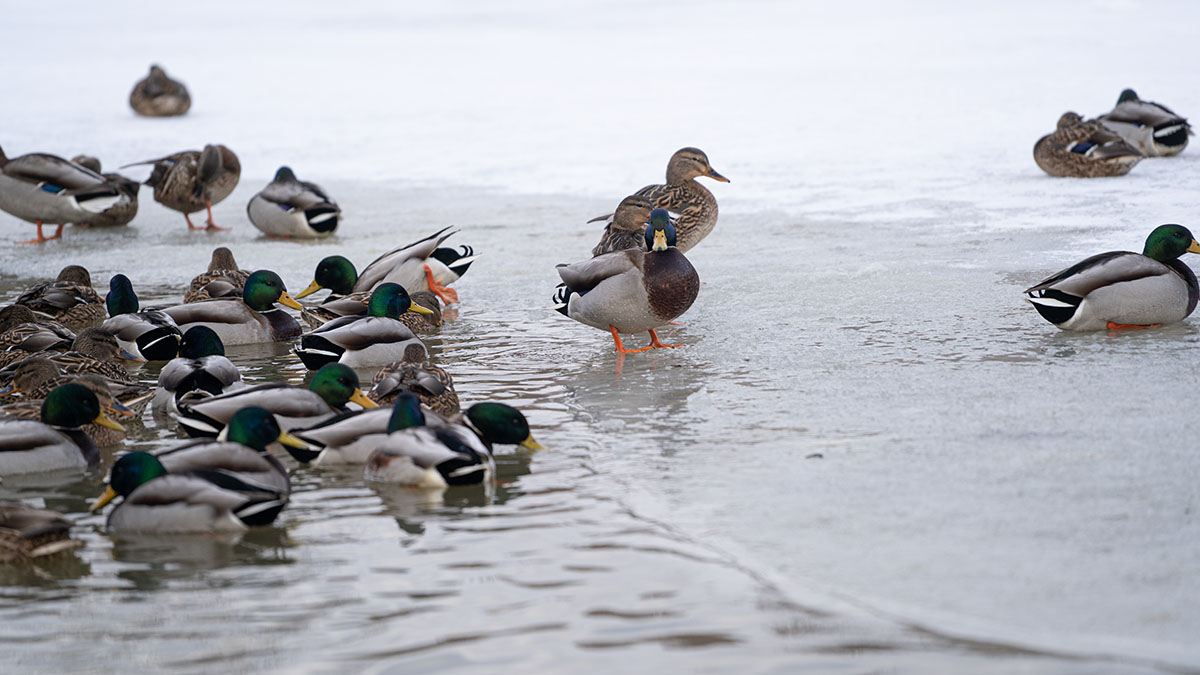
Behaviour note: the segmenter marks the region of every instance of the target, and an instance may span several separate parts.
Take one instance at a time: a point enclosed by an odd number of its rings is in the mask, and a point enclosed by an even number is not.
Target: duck
[[[352,262],[343,256],[335,255],[323,258],[317,265],[312,282],[295,297],[301,299],[326,288],[331,292],[320,305],[306,307],[301,313],[302,320],[312,328],[318,328],[332,320],[347,316],[366,316],[371,291],[353,291],[358,276]],[[441,306],[436,295],[428,291],[410,292],[410,298],[413,303],[430,310],[429,314],[417,312],[403,312],[398,319],[415,332],[427,332],[441,326]]]
[[[1076,177],[1080,178],[1124,176],[1143,158],[1142,153],[1127,143],[1117,134],[1097,122],[1084,122],[1076,112],[1066,112],[1060,117],[1055,131],[1039,139],[1033,148],[1034,159],[1038,166],[1049,175],[1057,177]]]
[[[130,281],[124,274],[116,274],[110,280],[110,289],[105,301],[109,317],[100,327],[113,335],[123,351],[142,361],[167,361],[177,356],[182,334],[172,317],[161,310],[149,310],[139,311],[139,301]]]
[[[381,283],[390,282],[401,284],[410,294],[424,290],[432,292],[446,305],[459,303],[457,292],[447,287],[458,280],[478,257],[470,246],[463,246],[458,249],[439,246],[456,232],[446,227],[414,243],[394,249],[380,256],[365,267],[357,277],[351,292],[369,292]]]
[[[216,298],[237,298],[241,297],[245,283],[252,271],[239,268],[231,250],[226,247],[217,247],[213,252],[207,271],[193,278],[185,292],[183,303],[191,303]]]
[[[83,227],[113,227],[127,225],[136,216],[138,209],[138,195],[140,183],[117,173],[103,173],[99,159],[86,155],[77,155],[70,160],[100,175],[116,188],[118,193],[118,202],[103,212],[91,215],[84,220],[73,224]]]
[[[284,383],[266,383],[243,388],[217,396],[195,400],[179,402],[179,414],[175,417],[190,436],[217,436],[235,414],[245,407],[259,407],[271,412],[284,430],[309,426],[344,411],[347,403],[352,402],[364,408],[374,408],[376,404],[367,399],[359,387],[359,380],[355,372],[347,366],[335,363],[326,365],[315,373],[307,389]]]
[[[411,345],[406,348],[403,358],[385,365],[373,378],[371,390],[367,392],[367,397],[381,405],[393,404],[397,394],[407,391],[417,395],[422,404],[445,418],[460,413],[460,403],[454,388],[452,378],[448,372],[430,361],[424,349],[416,345]]]
[[[387,430],[387,434],[368,455],[364,464],[364,480],[393,483],[413,487],[439,489],[451,486],[476,485],[490,481],[495,469],[493,457],[477,436],[465,427],[454,425],[428,426],[414,394],[406,394],[398,397]]]
[[[100,297],[93,287],[90,274],[85,267],[78,265],[68,265],[63,268],[53,282],[40,282],[29,287],[18,296],[14,303],[26,306],[42,317],[58,321],[70,328],[79,328],[103,320],[106,315],[106,309]]]
[[[1026,290],[1027,299],[1044,319],[1064,330],[1081,331],[1153,326],[1181,321],[1194,311],[1200,292],[1196,276],[1179,258],[1185,253],[1200,253],[1200,245],[1187,228],[1177,224],[1165,224],[1154,229],[1147,238],[1142,254],[1125,251],[1112,251],[1092,256],[1053,275]]]
[[[130,94],[129,102],[132,109],[139,115],[151,117],[178,116],[186,114],[191,106],[190,94],[184,84],[169,77],[159,65],[152,64],[148,75],[136,83]]]
[[[367,316],[348,316],[333,320],[303,335],[294,351],[308,369],[315,370],[329,363],[337,362],[353,367],[379,366],[401,358],[410,345],[424,346],[420,340],[398,317],[405,312],[430,313],[428,309],[415,304],[403,286],[389,282],[376,286],[369,299]]]
[[[136,413],[116,397],[107,380],[98,375],[89,373],[76,375],[64,374],[49,360],[35,357],[25,360],[15,372],[12,385],[14,390],[22,394],[22,400],[3,406],[3,413],[12,417],[31,420],[39,420],[43,403],[49,392],[64,384],[73,383],[82,384],[94,393],[104,413],[112,418],[133,418]],[[125,431],[89,422],[80,428],[97,446],[104,447],[116,445],[126,438]]]
[[[1141,100],[1133,89],[1125,89],[1121,93],[1115,106],[1111,111],[1098,117],[1096,121],[1117,134],[1129,144],[1148,157],[1161,157],[1178,155],[1186,148],[1190,135],[1195,135],[1188,121],[1162,104]]]
[[[179,356],[166,364],[160,372],[153,403],[154,407],[166,408],[168,413],[178,414],[178,400],[183,397],[200,392],[199,397],[216,396],[246,387],[239,370],[225,355],[223,344],[215,331],[205,325],[194,325],[182,335],[179,347]]]
[[[630,195],[623,199],[606,225],[599,242],[592,250],[593,257],[604,253],[633,248],[645,250],[645,230],[654,206],[650,200],[640,195]]]
[[[168,307],[162,310],[174,320],[182,332],[195,325],[205,325],[216,332],[225,346],[289,340],[300,335],[302,331],[296,319],[282,309],[275,307],[276,303],[298,310],[304,308],[289,295],[280,276],[271,270],[257,270],[246,279],[241,298],[218,298]]]
[[[603,254],[582,262],[558,265],[557,270],[563,282],[554,296],[555,309],[565,316],[590,326],[609,330],[618,353],[634,353],[656,348],[679,347],[661,342],[654,329],[665,324],[686,312],[697,298],[700,282],[695,268],[675,245],[675,230],[667,211],[657,207],[651,213],[650,225],[644,234],[649,251],[629,249]],[[624,348],[619,333],[636,333],[648,330],[651,338],[650,346],[631,350]]]
[[[24,359],[8,365],[0,370],[0,381],[10,381],[16,369],[28,358],[44,358],[53,362],[63,373],[76,375],[90,373],[103,377],[110,385],[120,388],[137,385],[137,380],[131,376],[125,368],[114,360],[118,358],[129,360],[137,360],[132,356],[123,352],[112,334],[98,327],[89,327],[80,331],[72,343],[71,350],[66,352],[44,351],[29,355]]]
[[[226,230],[213,222],[211,207],[229,196],[237,185],[240,175],[240,163],[236,154],[225,145],[209,144],[201,151],[187,150],[156,159],[137,162],[126,166],[153,164],[152,174],[144,183],[154,188],[154,199],[168,208],[181,212],[184,216],[189,229]],[[197,227],[191,222],[189,214],[203,209],[207,211],[206,227]]]
[[[101,175],[61,157],[44,153],[31,153],[9,159],[0,147],[0,210],[37,225],[37,238],[18,243],[33,244],[61,238],[64,223],[84,222],[94,215],[104,213],[121,202],[121,192]],[[56,233],[48,238],[42,230],[45,224],[57,225]]]
[[[0,309],[0,346],[1,354],[12,354],[19,357],[22,352],[31,353],[46,350],[66,350],[76,337],[75,333],[58,322],[40,317],[27,306],[14,304]],[[8,364],[0,359],[0,367]]]
[[[686,252],[696,245],[714,229],[718,218],[718,208],[715,196],[695,179],[699,177],[706,177],[729,184],[730,180],[713,169],[706,154],[698,148],[687,147],[677,150],[671,157],[667,166],[665,184],[647,185],[634,194],[648,199],[654,207],[663,208],[678,214],[677,246],[681,252]],[[613,213],[593,219],[589,222],[606,221],[613,218]]]
[[[85,386],[77,383],[69,383],[56,388],[47,395],[40,410],[40,422],[14,418],[0,419],[0,476],[72,469],[81,470],[97,464],[100,458],[99,450],[93,441],[81,431],[81,427],[90,422],[124,432],[123,427],[106,416],[95,394]]]
[[[272,182],[252,197],[247,206],[248,217],[255,227],[270,237],[311,239],[327,237],[334,233],[341,218],[341,208],[319,185],[298,180],[291,168],[282,165],[277,171]]]
[[[50,557],[83,546],[84,542],[70,537],[71,520],[56,512],[37,508],[11,500],[0,501],[0,564],[33,560]]]

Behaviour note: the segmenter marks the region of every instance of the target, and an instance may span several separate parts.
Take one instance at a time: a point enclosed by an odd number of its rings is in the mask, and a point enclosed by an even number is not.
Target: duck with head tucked
[[[144,183],[154,188],[154,199],[168,208],[183,213],[189,229],[228,230],[216,225],[212,216],[212,206],[229,196],[237,185],[240,175],[240,163],[237,156],[227,146],[210,144],[201,151],[192,150],[175,153],[161,158],[134,163],[126,166],[153,164],[152,174]],[[191,224],[189,213],[207,210],[206,227],[202,228]]]
[[[1154,102],[1141,100],[1133,89],[1125,89],[1121,94],[1113,110],[1100,116],[1096,120],[1120,136],[1130,145],[1149,157],[1177,156],[1188,144],[1189,136],[1194,134],[1188,121],[1165,106]]]
[[[341,208],[320,186],[310,182],[300,181],[289,167],[283,166],[278,169],[272,182],[250,200],[247,210],[250,221],[259,230],[271,237],[312,239],[326,237],[334,233],[341,218]]]
[[[1124,176],[1143,158],[1142,153],[1127,143],[1118,135],[1097,122],[1084,122],[1077,113],[1067,112],[1060,117],[1055,131],[1038,140],[1033,151],[1035,161],[1039,167],[1049,175],[1057,177],[1077,177],[1082,178]]]
[[[172,317],[182,332],[194,325],[204,325],[216,332],[224,345],[251,344],[276,341],[285,341],[298,336],[302,331],[296,319],[281,308],[275,307],[276,303],[295,309],[304,309],[288,293],[282,280],[274,271],[259,270],[248,276],[240,299],[219,298],[168,307],[161,310]]]
[[[646,186],[634,194],[648,200],[654,207],[666,209],[677,215],[677,246],[681,252],[686,252],[696,245],[714,229],[718,218],[718,206],[715,198],[709,190],[695,180],[698,177],[707,177],[720,182],[731,182],[711,167],[707,155],[696,147],[685,147],[675,152],[669,160],[666,173],[666,183]],[[593,220],[608,220],[615,216],[607,215]],[[603,237],[599,247],[604,248]],[[612,230],[606,227],[606,234]]]
[[[36,224],[37,238],[19,243],[40,243],[62,237],[63,224],[86,222],[95,215],[107,213],[121,202],[123,192],[107,179],[96,172],[60,157],[44,153],[32,153],[9,159],[0,148],[0,209],[18,218]],[[55,234],[49,237],[44,236],[43,229],[44,224],[58,225]]]
[[[142,361],[164,361],[175,358],[181,338],[181,332],[173,319],[167,314],[159,310],[139,311],[139,300],[128,277],[122,274],[116,274],[110,280],[110,289],[105,301],[110,317],[100,327],[114,335],[122,350]]]
[[[179,347],[179,356],[166,364],[160,372],[154,399],[154,406],[166,408],[169,413],[178,413],[179,401],[216,396],[245,387],[240,371],[225,355],[224,347],[218,335],[209,326],[197,325],[188,329],[182,336]]]
[[[245,283],[252,271],[239,268],[231,250],[226,247],[214,248],[207,271],[193,278],[184,294],[184,304],[215,298],[237,298],[242,296]]]
[[[87,269],[79,265],[68,265],[62,269],[53,282],[40,282],[26,289],[13,303],[24,305],[43,317],[58,321],[70,328],[78,328],[102,320],[106,314],[106,309],[102,300],[92,285],[90,274]]]
[[[18,560],[34,560],[56,555],[83,546],[85,542],[70,538],[71,520],[56,512],[35,508],[19,502],[5,500],[0,502],[0,565]]]
[[[557,270],[563,282],[554,297],[557,311],[584,324],[610,331],[618,353],[631,353],[656,348],[681,346],[662,343],[654,330],[683,314],[695,302],[699,289],[699,277],[691,263],[675,246],[675,230],[665,209],[657,208],[651,212],[651,222],[644,235],[649,250],[629,249],[603,254],[579,263],[558,265]],[[629,350],[624,347],[619,334],[649,331],[651,344],[641,349]]]
[[[131,92],[129,101],[132,108],[139,115],[152,117],[177,116],[185,114],[190,108],[191,102],[189,92],[184,84],[169,77],[161,67],[155,64],[150,66],[150,73],[137,83]]]
[[[71,161],[103,176],[118,192],[118,202],[101,213],[93,214],[84,220],[75,222],[75,225],[85,227],[111,227],[127,225],[136,215],[138,210],[138,195],[140,183],[117,173],[102,173],[100,159],[86,155],[76,155]]]
[[[1113,251],[1092,256],[1046,279],[1026,290],[1027,299],[1044,318],[1061,329],[1079,331],[1152,326],[1181,321],[1192,313],[1200,296],[1200,287],[1192,270],[1178,258],[1185,253],[1200,253],[1200,245],[1187,228],[1176,224],[1161,225],[1150,233],[1141,254],[1125,251]]]

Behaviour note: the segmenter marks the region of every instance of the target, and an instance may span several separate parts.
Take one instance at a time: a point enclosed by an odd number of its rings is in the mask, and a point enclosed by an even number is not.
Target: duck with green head
[[[327,237],[334,233],[341,218],[341,211],[335,200],[316,184],[299,180],[288,166],[283,166],[278,169],[272,182],[250,200],[247,210],[250,221],[258,229],[270,237],[309,239]]]
[[[216,396],[245,387],[239,370],[225,355],[224,347],[218,335],[209,326],[197,325],[188,329],[181,338],[178,357],[167,363],[160,372],[153,405],[157,407],[165,407],[169,413],[178,413],[178,401],[184,397],[197,398]]]
[[[298,310],[303,307],[289,295],[282,280],[274,271],[258,270],[247,278],[240,300],[224,298],[173,306],[162,310],[173,318],[182,332],[195,325],[205,325],[217,333],[225,346],[290,340],[302,332],[297,320],[281,308],[276,307],[276,303]]]
[[[353,291],[358,276],[352,263],[344,257],[334,255],[322,259],[316,269],[313,282],[296,296],[297,300],[323,289],[328,289],[332,292],[320,305],[305,307],[301,314],[302,320],[312,328],[318,328],[328,322],[346,316],[367,316],[371,291]],[[441,326],[441,306],[436,295],[427,291],[416,291],[409,294],[413,304],[429,309],[430,313],[405,312],[400,315],[400,320],[414,332],[427,332]]]
[[[1092,256],[1047,278],[1025,291],[1028,300],[1046,320],[1065,330],[1081,331],[1157,325],[1181,321],[1195,310],[1200,292],[1195,274],[1179,258],[1185,253],[1200,253],[1200,244],[1186,227],[1168,223],[1152,231],[1141,254],[1125,251],[1113,251]]]
[[[176,417],[190,436],[217,436],[237,412],[248,407],[260,407],[273,414],[284,430],[312,425],[345,410],[349,401],[365,408],[377,407],[361,391],[357,374],[348,366],[334,363],[323,367],[314,374],[307,389],[284,383],[267,383],[244,388],[217,396],[179,402],[179,413]]]
[[[94,423],[123,432],[123,428],[106,416],[95,394],[85,386],[77,383],[68,383],[50,392],[42,404],[39,422],[17,419],[0,419],[0,476],[69,469],[81,470],[98,463],[100,456],[96,445],[80,428],[87,424]]]
[[[174,320],[167,313],[157,310],[139,311],[139,300],[128,277],[122,274],[116,274],[110,280],[110,289],[105,300],[109,318],[100,327],[113,334],[124,351],[140,361],[163,361],[176,358],[181,337],[181,333]]]
[[[404,312],[431,313],[428,309],[414,303],[402,285],[385,282],[372,291],[366,316],[349,316],[333,320],[302,336],[295,352],[309,369],[316,369],[328,363],[336,362],[355,367],[380,366],[402,358],[408,346],[424,344],[399,318]]]
[[[369,292],[382,283],[389,282],[401,284],[410,294],[420,291],[431,291],[446,305],[458,302],[457,292],[447,287],[458,280],[478,257],[468,245],[457,249],[439,246],[454,233],[448,226],[416,242],[385,253],[369,264],[358,274],[352,292]],[[312,291],[318,290],[310,285]]]
[[[654,348],[680,346],[661,343],[654,330],[683,314],[695,302],[699,289],[699,278],[695,269],[675,245],[675,229],[665,209],[657,208],[651,212],[651,221],[644,234],[648,250],[628,249],[606,253],[578,263],[558,265],[557,270],[563,282],[554,296],[557,311],[584,324],[610,331],[617,351],[621,353],[639,352]],[[651,342],[647,348],[625,350],[619,334],[649,331]]]

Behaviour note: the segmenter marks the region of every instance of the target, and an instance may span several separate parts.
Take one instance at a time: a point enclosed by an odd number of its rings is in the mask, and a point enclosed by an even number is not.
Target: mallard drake
[[[99,174],[58,156],[42,153],[30,153],[10,160],[0,148],[0,210],[37,225],[37,238],[19,243],[39,243],[61,237],[64,223],[86,222],[90,217],[107,212],[121,201],[121,191]],[[58,225],[55,234],[47,238],[43,232],[43,224]]]
[[[694,303],[699,289],[699,277],[694,267],[675,245],[675,230],[665,209],[657,208],[651,212],[651,221],[645,235],[649,251],[630,249],[603,254],[579,263],[558,265],[557,270],[563,282],[554,298],[557,311],[586,325],[609,330],[619,353],[634,353],[654,348],[682,346],[662,344],[654,330],[681,315]],[[648,331],[652,339],[649,347],[633,350],[624,349],[619,333],[633,333]]]
[[[439,489],[454,485],[476,485],[490,480],[494,472],[494,461],[490,451],[471,430],[459,425],[426,426],[426,419],[414,394],[402,394],[397,400],[387,428],[387,434],[368,455],[364,467],[364,478],[368,480],[393,483],[414,487]]]
[[[83,385],[94,393],[103,411],[113,418],[126,418],[135,416],[135,412],[121,402],[114,394],[107,380],[98,375],[88,373],[79,375],[64,374],[49,360],[35,357],[24,361],[14,374],[12,387],[23,395],[23,399],[1,408],[5,414],[21,419],[40,420],[44,399],[55,389],[65,384],[74,383]],[[81,430],[97,445],[103,447],[116,445],[126,438],[125,431],[94,423],[82,425]]]
[[[99,462],[100,454],[95,444],[80,428],[90,422],[123,431],[122,427],[105,415],[94,393],[81,384],[71,383],[56,388],[44,400],[40,413],[40,422],[12,418],[0,420],[0,476],[68,469],[83,469]]]
[[[0,502],[0,564],[48,557],[83,546],[83,541],[69,538],[72,521],[56,512],[35,508],[19,502],[5,500]]]
[[[460,404],[449,373],[429,360],[424,349],[416,344],[406,348],[403,359],[386,364],[374,377],[372,389],[366,395],[380,405],[392,404],[398,394],[407,391],[417,395],[423,404],[442,416],[451,416],[460,413]]]
[[[638,195],[632,195],[623,199],[605,227],[600,241],[592,250],[593,257],[608,252],[633,248],[645,250],[645,230],[654,206],[648,198]]]
[[[1141,100],[1133,89],[1123,90],[1113,110],[1100,116],[1096,120],[1115,133],[1143,154],[1150,157],[1173,156],[1179,154],[1187,146],[1192,130],[1187,120],[1161,104]]]
[[[155,393],[154,406],[166,408],[169,413],[178,413],[178,400],[192,392],[204,392],[200,397],[215,396],[240,389],[246,386],[237,367],[225,356],[224,347],[219,337],[212,329],[202,325],[197,325],[188,329],[182,336],[179,348],[179,356],[167,363],[161,371]]]
[[[255,227],[269,236],[287,238],[321,238],[333,234],[341,218],[341,211],[335,200],[328,196],[321,187],[313,183],[298,180],[290,167],[284,166],[278,169],[272,182],[251,198],[247,208],[249,219]]]
[[[153,171],[145,183],[154,188],[154,200],[169,208],[183,213],[190,229],[223,230],[213,222],[211,207],[225,198],[235,189],[240,176],[240,163],[236,155],[226,146],[209,144],[201,151],[183,151],[161,158],[134,163],[126,166],[153,164]],[[189,214],[203,209],[207,210],[206,228],[195,227],[190,220]]]
[[[369,300],[367,316],[349,316],[333,320],[301,336],[299,345],[293,349],[310,371],[334,362],[354,367],[377,366],[402,358],[408,345],[424,345],[398,317],[404,312],[431,313],[428,309],[415,304],[401,285],[388,282],[376,287]]]
[[[236,413],[245,407],[259,407],[271,412],[285,430],[309,426],[342,412],[349,401],[371,409],[377,405],[366,398],[359,387],[358,377],[350,367],[339,364],[328,364],[314,375],[307,389],[283,383],[267,383],[244,388],[214,397],[179,402],[179,414],[176,418],[190,436],[216,436]]]
[[[1097,122],[1084,122],[1076,112],[1066,112],[1059,118],[1056,131],[1039,139],[1035,145],[1033,154],[1037,165],[1049,175],[1057,177],[1109,177],[1126,175],[1144,156],[1115,133]]]
[[[162,310],[174,320],[182,332],[195,325],[206,325],[217,333],[224,345],[250,344],[277,341],[285,341],[298,336],[302,331],[296,319],[282,309],[274,306],[276,302],[294,309],[304,308],[287,293],[284,283],[274,271],[258,270],[249,276],[244,286],[241,299],[219,298],[173,306]]]
[[[410,293],[426,290],[434,293],[447,305],[459,302],[457,292],[447,287],[461,277],[478,257],[468,245],[456,249],[439,246],[454,233],[447,227],[421,240],[385,253],[373,261],[357,275],[352,292],[370,291],[380,284],[386,282],[399,283]]]
[[[1168,223],[1153,230],[1148,237],[1142,254],[1125,251],[1113,251],[1092,256],[1046,279],[1025,291],[1028,300],[1044,318],[1064,330],[1093,330],[1165,324],[1183,320],[1195,309],[1200,292],[1196,277],[1190,268],[1177,258],[1186,253],[1200,253],[1200,245],[1186,227]]]
[[[129,101],[132,108],[138,115],[154,117],[183,115],[189,110],[191,103],[190,96],[184,84],[169,77],[159,65],[151,65],[149,75],[136,83],[131,93]]]
[[[0,348],[3,354],[12,354],[19,357],[22,352],[29,353],[45,350],[60,350],[69,348],[76,335],[60,323],[37,316],[28,306],[14,304],[0,310]],[[0,367],[9,363],[0,359]]]
[[[319,262],[314,274],[314,280],[295,297],[301,299],[325,288],[332,292],[320,305],[307,307],[301,312],[301,317],[310,327],[317,328],[332,320],[347,316],[366,316],[371,291],[354,291],[358,276],[353,264],[343,256],[327,256]],[[441,326],[441,308],[437,296],[428,291],[410,292],[410,298],[413,303],[430,310],[428,314],[417,312],[403,312],[398,319],[412,330],[425,332]]]
[[[677,241],[679,250],[684,253],[695,246],[713,230],[717,222],[718,210],[716,199],[710,191],[694,179],[701,176],[727,183],[731,181],[712,168],[706,154],[697,148],[685,147],[675,152],[669,160],[666,173],[666,184],[650,185],[639,190],[634,194],[648,199],[654,207],[666,209],[678,215]],[[592,222],[611,219],[613,214],[597,217]]]
[[[70,160],[75,163],[103,176],[118,191],[118,202],[101,213],[91,215],[85,220],[73,223],[83,227],[111,227],[127,225],[136,215],[138,210],[138,195],[140,183],[117,173],[102,173],[100,161],[96,157],[85,155],[77,155]]]
[[[245,283],[251,273],[247,270],[239,269],[231,250],[225,247],[218,247],[213,251],[211,260],[206,272],[194,277],[184,295],[184,303],[191,303],[216,298],[236,298],[241,297]]]
[[[40,282],[26,289],[14,302],[28,307],[41,316],[58,321],[71,328],[76,328],[102,320],[106,314],[104,304],[92,285],[90,274],[86,268],[78,265],[68,265],[62,269],[53,282]]]
[[[123,351],[142,361],[163,361],[176,358],[181,338],[181,332],[171,316],[159,310],[139,311],[139,301],[130,281],[124,274],[116,274],[110,280],[110,289],[105,301],[110,318],[101,325],[101,329],[106,330],[114,336]]]

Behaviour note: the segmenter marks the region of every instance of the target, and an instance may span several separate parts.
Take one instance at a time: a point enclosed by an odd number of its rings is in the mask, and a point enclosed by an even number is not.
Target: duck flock
[[[100,446],[119,450],[95,510],[108,508],[107,529],[113,536],[237,531],[274,522],[290,498],[289,465],[361,464],[365,479],[433,490],[492,482],[494,448],[500,444],[541,450],[522,412],[506,404],[485,401],[461,409],[451,375],[435,363],[420,336],[440,330],[444,308],[459,303],[453,285],[478,258],[471,246],[443,246],[455,232],[449,226],[410,244],[393,249],[360,269],[344,255],[321,259],[307,288],[292,296],[276,271],[241,269],[226,247],[214,249],[209,266],[191,281],[178,305],[142,308],[130,276],[113,274],[103,297],[93,286],[90,271],[78,265],[65,266],[56,279],[33,285],[0,311],[0,477],[87,471],[101,463]],[[696,178],[728,182],[697,148],[683,148],[669,158],[665,184],[650,185],[620,201],[613,213],[594,219],[604,229],[589,259],[557,266],[561,284],[551,293],[558,313],[608,332],[622,354],[680,346],[662,343],[655,330],[685,313],[697,297],[701,281],[684,253],[713,231],[718,215],[716,199]],[[31,153],[9,159],[0,149],[0,210],[36,225],[37,237],[20,244],[41,244],[61,237],[63,226],[110,227],[128,224],[137,215],[140,183],[116,173],[102,173],[98,158]],[[224,229],[212,219],[212,206],[230,195],[240,179],[240,160],[229,147],[213,144],[135,164],[150,164],[154,200],[183,215],[189,229]],[[334,233],[342,219],[340,207],[320,186],[299,180],[286,165],[247,205],[250,222],[269,237],[310,240]],[[15,502],[0,502],[0,548],[16,559],[51,555],[73,547],[66,516]],[[225,346],[285,342],[312,375],[307,388],[277,381],[247,385]],[[126,420],[143,415],[148,407],[168,415],[194,440],[157,452],[119,452]],[[187,88],[156,65],[129,96],[133,111],[144,116],[183,115],[192,105]],[[138,383],[122,362],[163,363],[154,391]],[[626,349],[620,334],[648,333],[648,346]],[[322,301],[304,305],[299,300],[326,290]],[[359,380],[362,371],[375,372],[369,387]],[[190,215],[204,210],[208,216],[201,226]],[[44,225],[58,226],[48,237]]]

